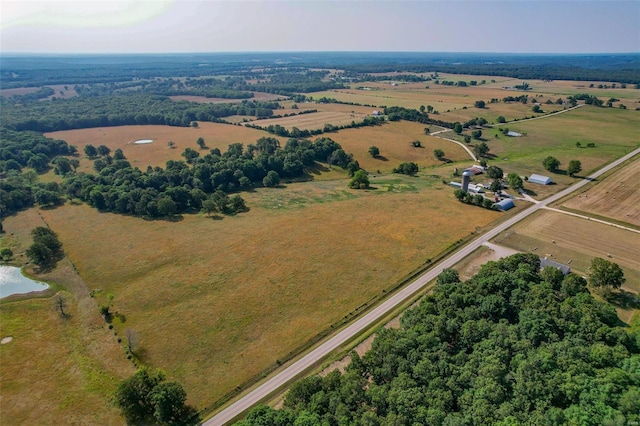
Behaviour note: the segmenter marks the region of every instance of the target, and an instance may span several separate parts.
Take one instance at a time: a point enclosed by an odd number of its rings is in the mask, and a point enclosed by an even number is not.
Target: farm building
[[[494,207],[501,211],[505,211],[515,207],[513,200],[507,198],[494,204]]]
[[[468,184],[468,192],[479,194],[477,193],[483,193],[485,192],[483,187],[478,185],[470,184]],[[456,188],[461,188],[462,190],[462,183],[453,181],[449,183],[450,185]]]
[[[474,165],[470,167],[463,170],[465,172],[470,172],[474,175],[482,174],[484,171],[484,167],[483,167],[479,165]]]
[[[567,265],[562,264],[549,259],[546,257],[540,259],[540,268],[543,269],[548,266],[557,268],[558,269],[565,275],[569,274],[571,270],[569,266]]]
[[[545,185],[548,185],[552,183],[552,181],[550,177],[545,176],[536,174],[532,174],[528,179],[528,182],[533,183]]]

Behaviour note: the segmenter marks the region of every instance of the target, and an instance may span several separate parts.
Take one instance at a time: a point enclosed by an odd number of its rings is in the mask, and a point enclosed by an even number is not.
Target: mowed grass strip
[[[114,309],[126,316],[126,323],[117,325],[117,329],[130,328],[140,334],[142,359],[153,366],[165,369],[171,378],[184,384],[192,402],[200,407],[209,405],[236,387],[287,357],[289,353],[361,305],[392,287],[404,276],[460,238],[500,217],[500,213],[464,205],[455,201],[451,189],[441,184],[431,190],[392,193],[352,191],[356,197],[309,204],[303,209],[276,210],[257,207],[253,198],[290,189],[262,189],[246,196],[251,212],[220,220],[194,215],[185,216],[180,222],[148,221],[131,217],[100,213],[87,206],[67,206],[42,213],[60,235],[67,252],[90,287],[115,294]],[[339,193],[345,189],[346,181],[337,181],[333,190]],[[330,190],[330,182],[320,182],[322,194]],[[301,183],[288,186],[292,188],[317,183]]]
[[[609,217],[621,221],[640,226],[640,160],[639,158],[605,179],[564,203],[563,206],[573,209],[595,214],[600,216]]]

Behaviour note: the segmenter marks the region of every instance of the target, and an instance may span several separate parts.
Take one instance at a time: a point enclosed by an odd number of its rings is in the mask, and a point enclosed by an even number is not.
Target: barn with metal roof
[[[545,185],[548,185],[552,183],[552,181],[550,177],[536,174],[532,174],[528,179],[528,182],[533,183]]]

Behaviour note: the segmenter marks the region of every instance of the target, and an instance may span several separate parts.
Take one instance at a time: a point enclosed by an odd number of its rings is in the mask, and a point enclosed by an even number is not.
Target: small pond
[[[134,142],[134,144],[148,144],[153,142],[153,140],[151,139],[142,139]]]
[[[24,276],[19,268],[11,266],[0,266],[0,299],[15,294],[22,294],[37,291],[45,291],[49,286],[45,283],[38,282]]]

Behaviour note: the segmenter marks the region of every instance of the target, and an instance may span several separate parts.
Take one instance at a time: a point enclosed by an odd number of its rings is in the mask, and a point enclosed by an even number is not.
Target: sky
[[[74,1],[0,0],[0,53],[144,53],[221,52],[302,51],[390,51],[457,52],[558,53],[601,53],[640,52],[640,0],[612,1],[557,0],[497,1],[417,0],[411,1],[321,0],[233,0],[88,0]]]

